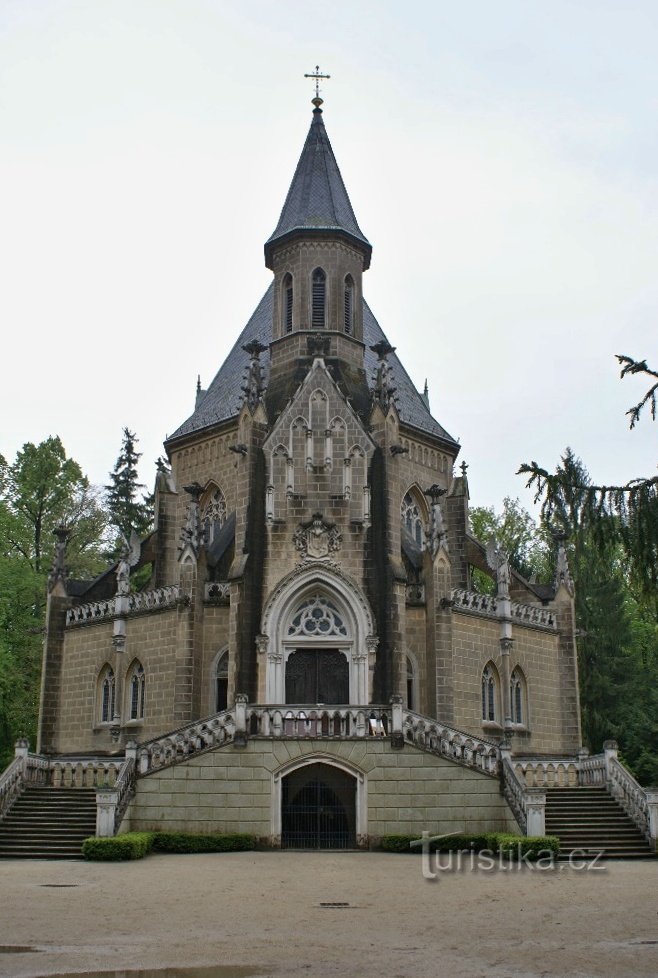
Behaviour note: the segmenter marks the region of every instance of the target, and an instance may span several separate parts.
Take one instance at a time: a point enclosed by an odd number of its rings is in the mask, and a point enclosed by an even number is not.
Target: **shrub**
[[[82,853],[85,859],[92,861],[119,861],[143,858],[151,850],[154,839],[154,832],[134,832],[110,838],[91,837],[84,840],[82,847]]]
[[[253,850],[256,846],[256,840],[253,835],[245,833],[218,833],[200,834],[184,832],[160,831],[155,834],[153,847],[154,851],[173,853],[193,853],[239,851]]]
[[[536,860],[550,853],[557,855],[560,846],[559,838],[552,836],[527,837],[508,833],[485,833],[481,834],[464,834],[452,835],[430,840],[429,850],[433,852],[466,851],[476,851],[488,850],[494,853],[502,853],[510,857],[521,858],[525,856],[532,860]],[[383,836],[380,842],[381,848],[385,851],[397,853],[419,853],[423,850],[420,844],[411,847],[411,842],[418,842],[418,835],[395,834]]]

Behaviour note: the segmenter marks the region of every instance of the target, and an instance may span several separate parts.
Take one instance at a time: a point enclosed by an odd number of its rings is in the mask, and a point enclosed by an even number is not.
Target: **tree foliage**
[[[38,704],[47,575],[54,556],[54,527],[64,523],[70,530],[70,542],[67,557],[71,576],[92,577],[104,566],[102,552],[106,544],[107,518],[102,506],[99,491],[90,486],[79,465],[67,456],[59,437],[49,437],[39,444],[25,443],[11,465],[0,455],[0,762],[8,760],[15,738],[26,735],[34,742]]]
[[[142,538],[152,526],[152,505],[149,498],[143,494],[145,486],[139,482],[138,465],[141,454],[136,450],[137,436],[126,427],[123,431],[123,438],[120,452],[110,476],[110,483],[105,486],[107,493],[107,505],[111,522],[117,531],[129,539],[132,529]]]
[[[625,760],[643,784],[658,784],[658,477],[636,479],[622,486],[593,485],[583,462],[568,447],[553,474],[534,463],[521,465],[520,472],[529,476],[527,485],[536,488],[536,501],[541,501],[542,521],[568,533],[572,571],[576,585],[576,619],[579,632],[579,672],[584,743],[594,751],[599,751],[605,738],[618,740]],[[642,362],[620,354],[621,376],[636,374],[655,380],[642,399],[627,412],[633,429],[646,408],[655,420],[658,391],[658,374]]]
[[[575,494],[596,546],[602,547],[610,543],[620,543],[635,580],[646,596],[655,596],[658,586],[658,476],[634,479],[625,484],[610,486],[578,482],[573,471],[569,470],[564,457],[562,468],[552,474],[535,462],[522,464],[518,472],[528,476],[527,486],[535,489],[535,501],[542,503],[542,517],[549,522],[555,518],[562,519],[568,511]],[[631,429],[638,422],[644,409],[648,407],[653,420],[656,416],[658,380],[653,383],[639,402],[628,410]],[[646,361],[637,361],[625,355],[618,355],[617,359],[622,366],[621,376],[638,375],[658,378],[658,373],[648,367]]]
[[[542,528],[522,506],[518,498],[504,497],[502,513],[497,514],[493,507],[473,507],[469,514],[473,534],[484,545],[493,536],[508,555],[511,564],[517,572],[527,580],[548,580],[553,570],[549,535]]]

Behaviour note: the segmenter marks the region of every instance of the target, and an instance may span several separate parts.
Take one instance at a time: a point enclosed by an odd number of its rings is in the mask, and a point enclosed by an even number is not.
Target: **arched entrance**
[[[282,778],[281,805],[281,848],[312,849],[347,849],[356,847],[356,779],[345,771],[332,765],[323,763],[312,763],[296,769]]]
[[[358,584],[338,569],[319,563],[297,569],[282,581],[266,603],[262,621],[262,631],[256,640],[259,659],[259,697],[261,702],[272,703],[344,705],[370,703],[377,640],[373,632],[373,618],[367,601]]]

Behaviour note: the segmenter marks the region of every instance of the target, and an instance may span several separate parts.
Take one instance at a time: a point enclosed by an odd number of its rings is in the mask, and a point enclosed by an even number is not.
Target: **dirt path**
[[[378,854],[270,853],[151,857],[134,863],[106,864],[76,862],[0,861],[0,975],[21,978],[68,973],[220,965],[217,978],[229,978],[228,965],[243,966],[233,974],[261,976],[358,976],[362,978],[542,978],[588,976],[654,978],[658,973],[658,861],[612,862],[602,871],[548,870],[441,872],[437,881],[423,880],[420,857]],[[31,946],[39,951],[10,951]]]

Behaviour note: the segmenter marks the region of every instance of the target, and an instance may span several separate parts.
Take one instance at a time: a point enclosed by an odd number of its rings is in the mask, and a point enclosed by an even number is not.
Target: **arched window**
[[[293,331],[293,280],[291,275],[287,273],[284,278],[283,283],[283,322],[285,334]]]
[[[422,547],[424,538],[424,523],[420,505],[418,501],[411,492],[407,492],[402,500],[401,509],[401,518],[402,524],[409,535],[418,547]]]
[[[206,546],[210,546],[213,542],[217,534],[226,521],[227,513],[227,508],[225,498],[221,490],[215,486],[211,486],[205,497],[201,507],[201,520],[204,531],[204,537]]]
[[[214,706],[215,712],[221,712],[227,709],[228,705],[228,650],[220,654],[217,659],[215,664],[213,680],[214,694]]]
[[[510,699],[511,717],[513,724],[526,725],[525,690],[525,680],[522,672],[518,666],[512,672],[510,679]]]
[[[493,722],[498,721],[498,679],[496,670],[492,663],[488,663],[483,671],[481,683],[481,694],[482,720],[488,722]]]
[[[144,718],[145,700],[145,675],[143,667],[140,662],[136,661],[131,667],[127,676],[128,718],[131,720],[140,720]]]
[[[406,687],[407,709],[414,711],[417,709],[415,693],[415,676],[413,663],[408,655],[406,658]]]
[[[99,679],[99,718],[101,723],[108,723],[112,722],[115,710],[115,677],[113,669],[107,664],[101,672]]]
[[[344,284],[344,330],[347,335],[353,335],[353,318],[354,296],[354,284],[351,276],[347,274]]]
[[[312,276],[312,311],[311,322],[312,328],[318,328],[323,329],[325,326],[326,283],[326,276],[324,272],[321,268],[316,268]]]

